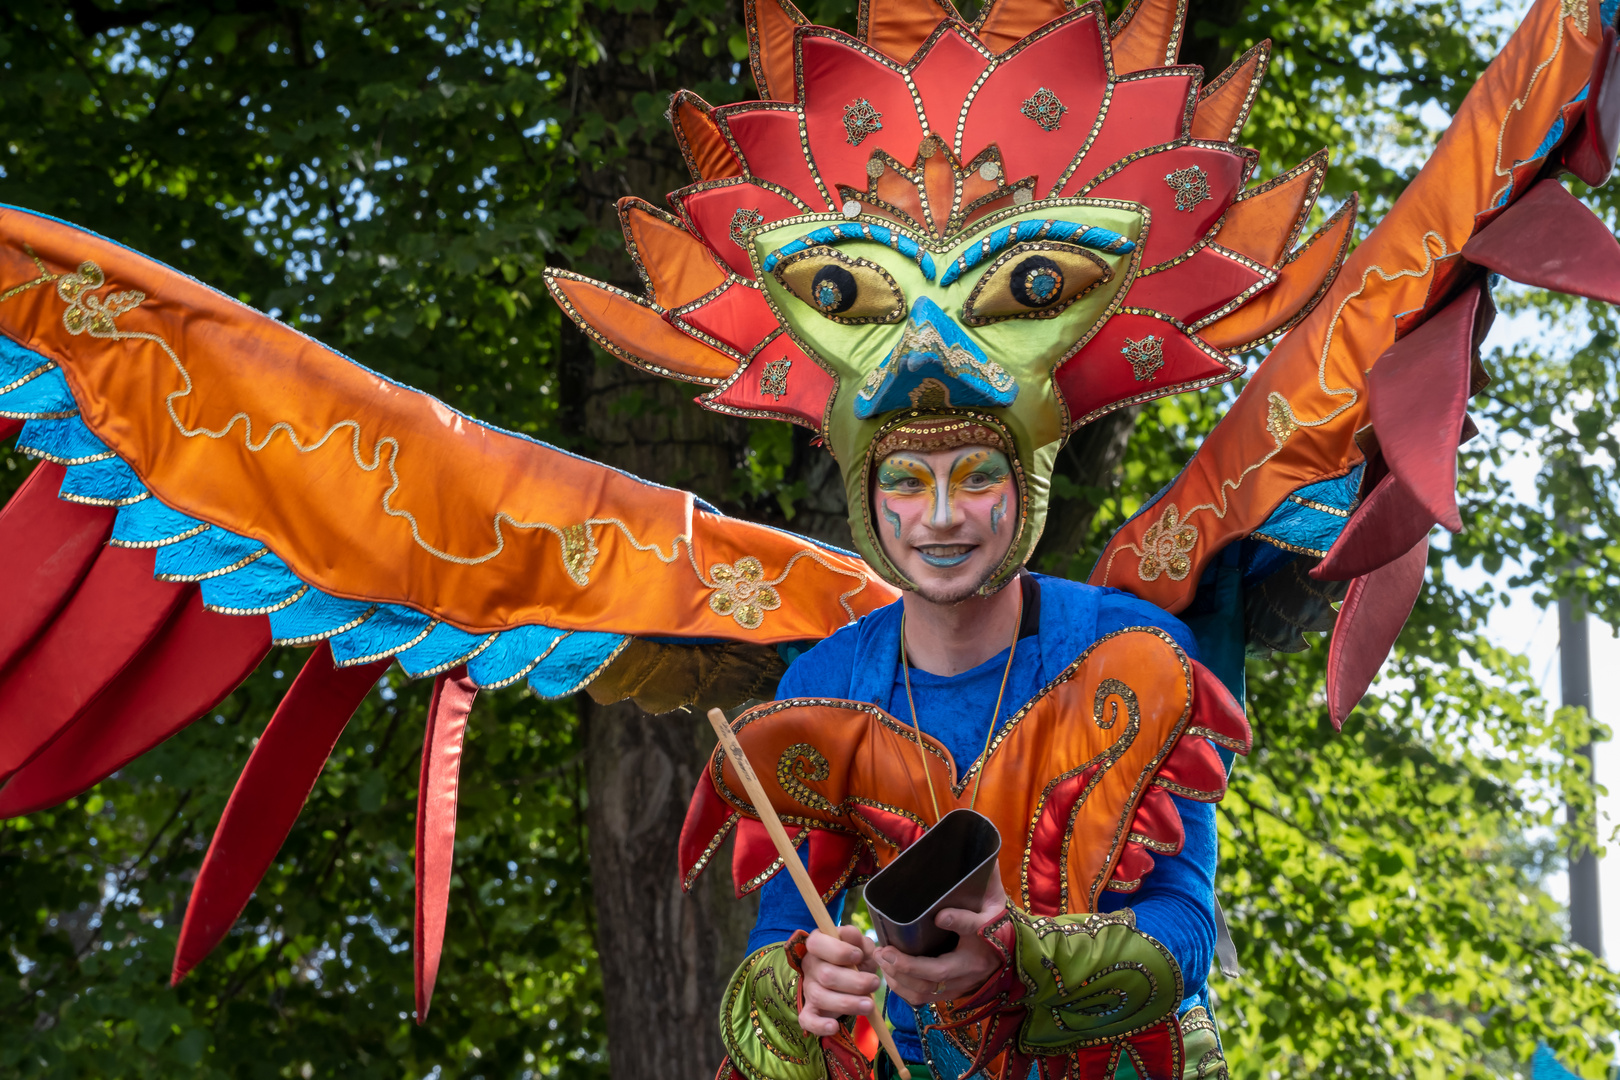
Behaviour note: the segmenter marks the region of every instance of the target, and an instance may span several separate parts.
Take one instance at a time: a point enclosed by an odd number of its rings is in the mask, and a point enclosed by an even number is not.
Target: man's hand
[[[841,1015],[864,1014],[874,1022],[882,1022],[875,1015],[874,994],[880,985],[874,953],[877,947],[854,926],[839,927],[839,938],[835,939],[817,930],[808,935],[806,956],[801,964],[804,1004],[799,1014],[799,1022],[806,1033],[818,1036],[830,1036],[837,1032]]]
[[[915,1006],[965,997],[975,992],[1000,970],[1004,961],[1002,954],[978,934],[979,930],[1002,915],[1007,905],[998,867],[993,874],[983,904],[978,911],[945,908],[936,915],[936,925],[959,934],[959,942],[955,950],[938,957],[913,957],[890,946],[876,949],[876,958],[891,988],[905,1000]]]

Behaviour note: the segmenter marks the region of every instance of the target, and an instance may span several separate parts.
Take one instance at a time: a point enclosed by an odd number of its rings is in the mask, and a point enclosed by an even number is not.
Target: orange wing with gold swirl
[[[730,704],[768,693],[782,667],[775,645],[821,638],[895,596],[857,557],[772,528],[728,518],[696,499],[480,422],[377,374],[206,286],[106,239],[22,209],[0,209],[0,434],[42,462],[0,516],[0,783],[0,817],[29,813],[78,793],[209,710],[277,643],[319,646],[261,738],[214,839],[183,930],[177,978],[225,933],[284,837],[345,722],[393,660],[411,675],[439,678],[424,756],[419,874],[447,891],[459,737],[474,692],[524,681],[546,698],[589,687],[608,700],[632,695],[659,706]]]

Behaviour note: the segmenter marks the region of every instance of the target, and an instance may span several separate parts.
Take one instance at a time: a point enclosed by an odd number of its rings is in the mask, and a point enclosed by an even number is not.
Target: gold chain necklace
[[[1014,660],[1022,622],[1022,583],[1019,579],[1019,596],[1008,660],[1006,664],[986,737],[984,748],[976,763],[978,769],[968,809],[974,809],[984,770],[984,761],[995,733],[1006,686]],[[900,641],[900,659],[914,736],[933,807],[936,825],[941,818],[939,804],[922,739],[909,676],[909,666],[906,650],[906,616],[903,608]]]

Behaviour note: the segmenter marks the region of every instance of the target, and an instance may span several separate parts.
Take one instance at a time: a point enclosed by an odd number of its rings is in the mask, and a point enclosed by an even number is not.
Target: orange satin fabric
[[[898,595],[854,557],[837,555],[773,529],[702,512],[687,493],[652,485],[585,459],[473,423],[431,397],[381,378],[266,316],[105,239],[24,211],[0,210],[0,293],[0,331],[61,365],[88,426],[130,465],[161,502],[267,545],[307,582],[340,597],[409,605],[474,633],[527,624],[633,634],[717,637],[765,643],[819,638]],[[40,276],[30,249],[52,274],[65,275],[93,261],[107,279],[81,305],[138,289],[145,297],[107,328],[71,333],[56,280],[15,291]],[[753,629],[710,606],[711,596],[747,592],[747,573],[722,581],[714,566],[734,567],[751,555],[780,602]]]
[[[1028,35],[1047,23],[1067,14],[1073,8],[1063,0],[1036,0],[1021,3],[1014,0],[1000,0],[990,4],[981,16],[975,35],[996,55],[1004,52]]]
[[[1190,133],[1193,138],[1218,141],[1234,141],[1252,105],[1252,95],[1257,94],[1254,83],[1264,72],[1269,62],[1270,44],[1269,39],[1246,52],[1227,72],[1205,87],[1198,104]]]
[[[1395,340],[1395,316],[1424,306],[1433,280],[1435,259],[1458,252],[1475,230],[1477,215],[1489,211],[1502,193],[1515,163],[1529,158],[1572,97],[1586,84],[1603,26],[1592,3],[1584,34],[1558,0],[1538,0],[1521,27],[1469,94],[1430,160],[1375,230],[1350,256],[1325,297],[1275,348],[1184,472],[1154,505],[1114,536],[1090,578],[1091,583],[1122,588],[1176,613],[1190,603],[1206,561],[1226,544],[1251,532],[1295,489],[1345,472],[1362,458],[1352,437],[1367,421],[1366,372]],[[1160,570],[1179,553],[1187,560]]]
[[[1183,32],[1187,0],[1136,0],[1121,17],[1127,20],[1112,38],[1113,69],[1117,75],[1173,64]]]
[[[1061,873],[1061,911],[1091,912],[1111,876],[1138,805],[1153,776],[1187,726],[1192,698],[1192,671],[1186,658],[1167,638],[1143,629],[1105,637],[1069,668],[1064,677],[1010,720],[982,764],[984,775],[975,808],[994,822],[1002,834],[1000,869],[1009,894],[1028,908],[1032,875]],[[936,821],[927,778],[931,777],[941,813],[970,805],[980,762],[958,779],[942,746],[924,734],[927,777],[912,729],[871,704],[798,699],[760,706],[735,721],[739,739],[773,806],[788,825],[820,826],[869,840],[879,865],[887,865],[920,828]],[[1068,819],[1054,821],[1042,808],[1064,779],[1094,765],[1098,773]],[[736,810],[755,816],[731,763],[717,751],[709,773],[722,799]],[[1109,679],[1134,691],[1136,716],[1123,696]],[[894,837],[897,818],[911,836]]]

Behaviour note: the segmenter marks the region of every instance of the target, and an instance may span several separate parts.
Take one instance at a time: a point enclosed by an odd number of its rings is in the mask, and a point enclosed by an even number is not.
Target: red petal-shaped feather
[[[837,31],[816,26],[798,32],[801,45],[801,91],[809,149],[826,190],[835,195],[840,184],[864,189],[868,181],[866,166],[870,151],[882,147],[901,160],[911,160],[923,137],[923,124],[906,78],[897,66],[871,55],[862,43]],[[846,110],[858,108],[857,102],[867,102],[881,130],[846,122]],[[782,145],[779,153],[802,153],[796,146]]]
[[[1217,224],[1240,190],[1253,160],[1244,152],[1224,144],[1188,144],[1172,144],[1125,162],[1082,190],[1081,195],[1097,198],[1115,198],[1142,203],[1150,209],[1151,221],[1143,247],[1142,264],[1144,270],[1184,254]]]
[[[1024,894],[1025,906],[1034,914],[1055,915],[1065,910],[1061,861],[1066,847],[1065,840],[1078,802],[1088,789],[1100,769],[1100,765],[1094,765],[1052,785],[1046,794],[1038,817],[1032,826],[1028,848],[1030,857],[1025,875]]]
[[[1133,1068],[1141,1077],[1180,1077],[1184,1075],[1184,1049],[1178,1020],[1172,1017],[1128,1038],[1130,1053],[1120,1055],[1131,1059]],[[1107,1075],[1105,1062],[1095,1075],[1100,1080]],[[1083,1073],[1076,1075],[1076,1080],[1091,1080]]]
[[[1131,892],[1140,887],[1143,878],[1154,869],[1155,859],[1142,844],[1128,840],[1122,847],[1121,853],[1107,887],[1110,891],[1123,892]]]
[[[1050,23],[1001,56],[968,105],[957,155],[967,161],[993,142],[1001,147],[1007,178],[1037,177],[1037,192],[1052,191],[1091,133],[1107,87],[1104,46],[1097,8],[1087,8]],[[1044,89],[1054,96],[1064,109],[1054,129],[1047,131],[1035,116],[1051,116],[1032,109],[1024,113],[1024,104]],[[944,124],[943,131],[954,131],[954,124]]]
[[[1427,534],[1436,522],[1433,514],[1408,491],[1394,473],[1387,473],[1352,515],[1341,533],[1321,562],[1309,572],[1316,580],[1346,580],[1367,574],[1399,558]]]
[[[737,274],[752,280],[754,272],[745,248],[733,239],[732,228],[755,215],[765,224],[807,212],[807,206],[794,202],[783,191],[775,190],[745,178],[740,178],[678,190],[670,195],[671,202],[678,207],[689,229],[698,236]]]
[[[1225,794],[1227,777],[1224,765],[1213,746],[1203,738],[1185,738],[1180,739],[1158,771],[1155,782],[1174,794],[1197,801],[1218,802]]]
[[[1126,306],[1149,308],[1173,317],[1184,324],[1191,325],[1219,313],[1234,300],[1276,279],[1275,273],[1257,269],[1240,256],[1212,244],[1200,249],[1187,259],[1161,271],[1135,278],[1124,302]]]
[[[25,421],[21,419],[12,417],[0,417],[0,443],[8,440],[20,431]]]
[[[1243,707],[1215,674],[1197,661],[1191,663],[1194,679],[1194,697],[1191,723],[1183,737],[1203,737],[1241,755],[1246,755],[1252,746],[1252,732]]]
[[[1174,856],[1182,850],[1185,838],[1183,823],[1170,793],[1162,787],[1150,785],[1142,797],[1133,820],[1128,838],[1157,853]]]
[[[808,849],[808,870],[812,880],[824,899],[843,886],[859,859],[865,846],[859,838],[847,834],[821,829],[813,829],[806,842]]]
[[[1620,246],[1606,225],[1555,178],[1540,181],[1465,244],[1462,250],[1463,258],[1521,283],[1620,305]]]
[[[0,596],[5,597],[5,617],[0,622],[0,672],[46,627],[76,589],[110,534],[116,510],[66,501],[57,497],[66,467],[50,461],[41,461],[0,513]]]
[[[53,806],[89,788],[210,711],[252,672],[272,644],[267,617],[223,615],[203,608],[199,592],[192,589],[180,611],[122,673],[63,733],[0,789],[0,818],[18,816]]]
[[[736,895],[740,898],[761,887],[774,873],[780,858],[767,830],[758,819],[744,816],[739,821],[733,848],[733,878]],[[796,840],[803,827],[792,825],[784,825],[785,830],[790,838]]]
[[[871,806],[857,805],[851,813],[851,819],[862,822],[870,831],[869,840],[897,852],[911,846],[926,830],[926,826],[910,817]]]
[[[715,108],[714,115],[722,130],[728,132],[748,174],[757,179],[784,188],[807,206],[820,210],[825,209],[827,199],[817,186],[815,177],[802,149],[801,132],[802,111],[795,107],[785,107],[777,104],[743,103]]]
[[[708,769],[699,778],[690,801],[678,844],[678,864],[684,890],[689,891],[738,820],[738,815],[719,795],[714,788]]]
[[[1069,431],[1112,411],[1140,401],[1229,381],[1242,373],[1243,366],[1210,347],[1169,320],[1147,313],[1120,313],[1105,323],[1082,349],[1060,365],[1054,378],[1066,408]]]
[[[1605,27],[1603,43],[1597,50],[1581,121],[1575,125],[1563,149],[1564,165],[1590,187],[1604,184],[1612,171],[1620,143],[1620,84],[1615,72],[1620,65],[1620,48],[1614,27]]]
[[[736,351],[739,360],[745,359],[768,335],[778,332],[779,325],[760,289],[735,282],[712,298],[686,307],[671,315],[671,323],[715,339],[723,346]]]
[[[416,893],[413,946],[417,1024],[424,1023],[430,1006],[443,945],[454,851],[459,772],[466,723],[478,689],[463,666],[437,676],[428,712],[422,757],[417,816]]]
[[[1385,463],[1427,515],[1454,533],[1463,528],[1455,495],[1457,448],[1470,391],[1475,329],[1484,284],[1472,286],[1383,353],[1368,375],[1369,411]]]
[[[1085,149],[1084,155],[1066,176],[1041,177],[1037,190],[1046,193],[1056,189],[1060,181],[1065,195],[1077,192],[1103,171],[1134,152],[1172,142],[1187,134],[1187,120],[1197,89],[1197,73],[1179,69],[1147,72],[1115,83],[1104,106],[1106,110],[1095,137]]]
[[[391,663],[392,658],[346,668],[334,667],[329,644],[323,641],[312,653],[265,728],[237,782],[199,870],[182,926],[171,978],[176,984],[220,942],[238,917],[287,836],[345,725]]]
[[[948,26],[929,46],[926,55],[914,59],[910,75],[922,100],[925,114],[931,117],[954,117],[989,61],[981,42],[967,39],[959,25]],[[954,135],[954,122],[940,132],[948,139]],[[905,163],[911,164],[910,154],[895,154]]]
[[[196,586],[155,581],[153,551],[145,549],[104,548],[68,603],[6,671],[0,682],[0,779],[6,778],[28,763],[81,715],[163,628]]]
[[[775,340],[760,348],[749,362],[730,380],[718,389],[696,399],[704,408],[731,415],[781,419],[800,424],[818,433],[822,431],[825,411],[835,388],[833,377],[813,360],[785,333],[780,333]]]
[[[1338,729],[1358,704],[1388,656],[1415,603],[1422,586],[1427,563],[1428,543],[1426,536],[1400,558],[1352,582],[1337,617],[1327,662],[1327,689],[1331,720]]]

